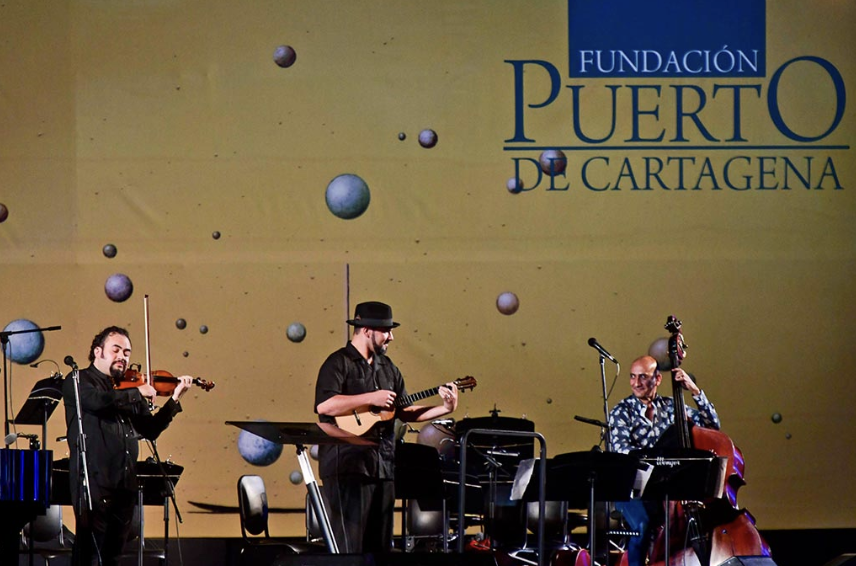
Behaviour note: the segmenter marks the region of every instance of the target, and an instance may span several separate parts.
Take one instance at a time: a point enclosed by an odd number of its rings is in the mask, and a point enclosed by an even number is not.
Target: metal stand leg
[[[144,562],[144,547],[145,543],[144,534],[144,506],[143,508],[144,492],[142,485],[138,490],[138,509],[140,521],[139,522],[139,534],[138,557],[138,566],[143,566]]]
[[[590,490],[589,509],[588,507],[589,519],[588,523],[589,539],[589,551],[592,564],[594,564],[597,556],[596,543],[596,524],[595,515],[596,511],[595,506],[595,493],[596,475],[592,474],[589,478]]]
[[[665,498],[665,527],[664,525],[665,533],[665,566],[670,566],[670,532],[671,514],[670,501],[668,493]]]
[[[297,455],[303,477],[310,497],[311,503],[320,527],[329,552],[333,554],[338,554],[339,550],[319,488],[309,461],[309,458],[303,445],[297,444]]]
[[[168,555],[169,557],[169,498],[168,496],[164,498],[164,554],[162,564],[165,566],[169,565]]]

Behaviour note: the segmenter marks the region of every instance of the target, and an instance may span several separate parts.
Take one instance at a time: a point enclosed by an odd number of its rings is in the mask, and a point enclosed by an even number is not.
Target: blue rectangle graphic
[[[570,78],[638,77],[763,77],[766,73],[766,0],[568,0]]]

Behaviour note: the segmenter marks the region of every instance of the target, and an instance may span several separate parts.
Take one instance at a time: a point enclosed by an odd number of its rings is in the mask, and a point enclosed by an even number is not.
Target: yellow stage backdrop
[[[480,386],[462,396],[456,419],[486,416],[495,407],[506,417],[527,417],[546,438],[550,455],[588,449],[598,443],[598,430],[572,417],[603,418],[598,354],[586,344],[594,336],[623,363],[609,406],[629,394],[628,364],[661,336],[667,315],[679,316],[690,348],[684,366],[696,375],[746,459],[746,480],[738,498],[764,529],[856,528],[856,441],[853,334],[856,221],[853,96],[856,91],[856,2],[778,0],[766,3],[766,69],[761,77],[699,76],[700,65],[722,69],[745,63],[734,44],[692,54],[682,76],[570,77],[568,1],[437,0],[433,1],[6,0],[0,8],[0,200],[9,215],[0,225],[0,326],[22,318],[63,330],[45,333],[41,359],[86,358],[92,335],[111,323],[128,327],[134,341],[133,361],[144,361],[143,296],[149,295],[153,367],[216,381],[215,390],[186,395],[183,412],[158,442],[160,454],[186,467],[178,488],[182,536],[239,536],[237,513],[206,513],[190,502],[236,507],[236,479],[257,472],[266,480],[272,507],[299,508],[306,490],[288,479],[299,468],[290,448],[270,466],[253,466],[241,456],[230,420],[313,421],[314,381],[322,360],[345,342],[346,303],[388,301],[401,325],[389,350],[414,392],[465,375],[477,376]],[[370,189],[370,205],[354,219],[339,218],[324,200],[328,184],[342,173],[359,176]],[[56,370],[53,364],[12,363],[8,410],[15,415],[34,383]],[[552,147],[564,151],[568,168],[560,175],[538,174],[538,155]],[[62,407],[50,419],[47,440],[57,459],[66,456]],[[107,298],[105,281],[118,272],[133,281],[133,294],[122,303]],[[301,534],[302,516],[275,515],[275,534]],[[516,293],[520,309],[510,316],[497,310],[498,295]],[[287,69],[274,63],[274,49],[290,45],[298,57]],[[160,511],[153,508],[146,527],[152,537],[161,534]],[[290,342],[285,332],[293,322],[306,328],[303,342]],[[418,135],[428,128],[439,136],[435,147],[422,147]],[[523,192],[508,190],[518,168]],[[102,252],[108,243],[118,250],[112,259]]]

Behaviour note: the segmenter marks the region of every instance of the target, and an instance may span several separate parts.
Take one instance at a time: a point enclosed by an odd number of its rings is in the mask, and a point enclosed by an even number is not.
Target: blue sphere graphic
[[[128,276],[120,273],[117,273],[110,276],[105,283],[105,292],[108,298],[115,302],[124,302],[133,294],[133,284]]]
[[[345,174],[335,177],[328,185],[326,191],[326,202],[329,210],[336,216],[343,219],[353,219],[364,213],[368,207],[370,200],[370,193],[369,188],[363,179],[356,175],[350,174]]]
[[[245,461],[255,466],[268,466],[276,462],[282,453],[283,447],[282,445],[270,441],[244,430],[239,435],[237,444],[239,453]]]
[[[6,345],[6,355],[8,359],[16,363],[23,365],[29,364],[35,361],[43,352],[45,343],[43,334],[40,331],[13,335],[9,336],[9,341]],[[36,324],[29,320],[25,319],[18,319],[9,323],[3,330],[8,332],[26,330],[32,330],[38,328]]]

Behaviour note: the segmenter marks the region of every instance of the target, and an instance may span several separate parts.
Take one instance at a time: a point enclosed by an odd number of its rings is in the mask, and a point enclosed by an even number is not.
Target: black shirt
[[[80,398],[83,426],[86,437],[87,460],[92,498],[96,501],[118,489],[137,490],[136,463],[138,456],[138,441],[142,437],[153,441],[168,426],[175,414],[181,411],[180,405],[171,398],[154,414],[149,410],[148,403],[136,387],[118,390],[113,388],[113,380],[92,365],[80,371]],[[63,386],[63,400],[65,405],[69,447],[71,456],[69,462],[72,500],[76,503],[79,498],[79,436],[74,386],[74,381],[70,375],[65,380]]]
[[[399,398],[407,395],[403,378],[399,370],[389,358],[380,354],[374,354],[371,365],[352,344],[348,344],[330,355],[320,369],[316,385],[315,404],[316,414],[318,405],[336,395],[354,395],[382,389],[395,392]],[[357,474],[379,479],[393,479],[395,446],[394,420],[377,422],[368,434],[379,435],[379,446],[319,445],[319,475],[323,479],[342,474]],[[320,422],[335,423],[335,418],[319,414]]]

